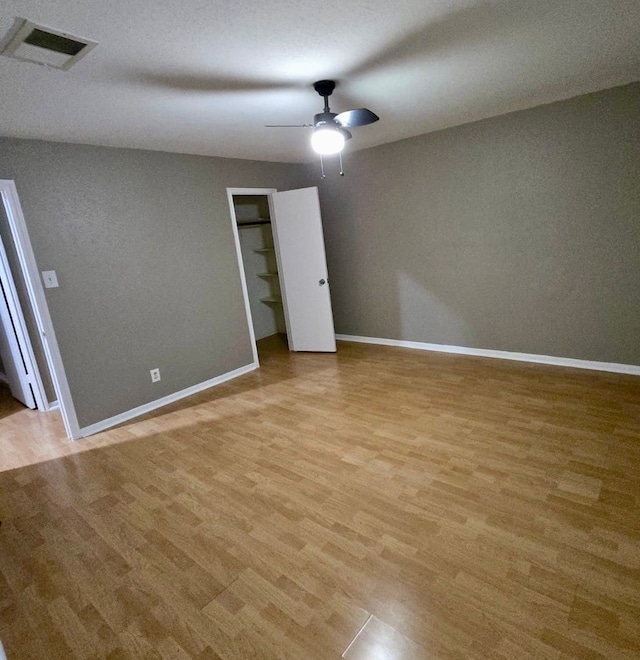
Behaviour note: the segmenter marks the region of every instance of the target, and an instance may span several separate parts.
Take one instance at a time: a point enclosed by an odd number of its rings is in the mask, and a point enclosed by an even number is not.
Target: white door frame
[[[259,368],[259,362],[254,327],[251,312],[243,259],[242,254],[236,215],[233,197],[237,195],[263,195],[267,196],[278,191],[274,188],[227,188],[227,193],[237,258],[246,313],[255,365]]]
[[[67,435],[72,441],[82,437],[62,360],[54,330],[41,279],[14,181],[0,179],[0,194],[5,210],[29,297],[38,329],[41,334],[43,346],[58,400],[59,406]]]

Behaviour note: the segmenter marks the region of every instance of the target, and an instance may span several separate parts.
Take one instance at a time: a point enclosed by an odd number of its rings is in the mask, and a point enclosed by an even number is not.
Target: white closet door
[[[3,272],[0,278],[0,354],[9,386],[12,396],[31,409],[36,407],[35,399],[30,386],[30,379],[25,361],[25,354],[21,345],[22,336],[14,301],[11,296],[11,290],[7,285],[7,277],[11,277],[7,272]],[[0,250],[4,251],[0,242]]]
[[[272,224],[289,346],[291,351],[336,352],[336,346],[320,209],[317,187],[273,193],[270,198]]]

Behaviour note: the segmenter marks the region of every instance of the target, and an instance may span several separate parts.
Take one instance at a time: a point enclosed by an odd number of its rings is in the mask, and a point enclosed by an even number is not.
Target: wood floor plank
[[[640,658],[640,380],[636,377],[340,342],[338,354],[291,354],[277,337],[260,342],[261,369],[112,430],[73,444],[66,440],[59,414],[25,410],[0,391],[0,637],[10,658],[193,658],[227,660],[251,658],[445,658]]]

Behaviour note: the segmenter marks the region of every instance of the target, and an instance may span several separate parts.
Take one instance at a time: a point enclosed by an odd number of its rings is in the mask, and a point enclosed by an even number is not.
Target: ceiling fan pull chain
[[[339,152],[340,171],[340,173],[339,171],[340,176],[344,176],[343,165],[342,156],[342,152]]]
[[[326,175],[324,169],[323,159],[322,155],[320,155],[321,173],[321,177],[322,179],[326,178]]]

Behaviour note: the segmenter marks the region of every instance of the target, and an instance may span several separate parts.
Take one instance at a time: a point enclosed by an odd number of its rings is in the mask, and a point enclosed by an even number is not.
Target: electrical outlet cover
[[[45,288],[55,288],[59,286],[56,271],[52,270],[50,271],[42,271],[42,276]]]

